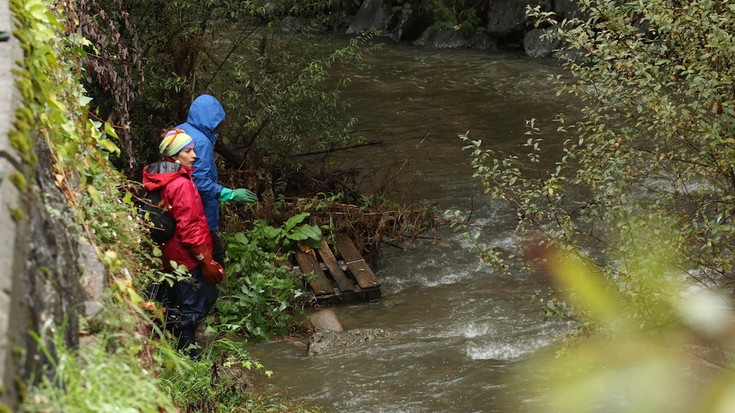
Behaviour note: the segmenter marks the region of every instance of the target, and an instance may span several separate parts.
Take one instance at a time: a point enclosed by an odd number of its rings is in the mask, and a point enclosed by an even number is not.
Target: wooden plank
[[[322,238],[322,246],[317,250],[325,265],[329,271],[331,276],[335,280],[340,291],[345,292],[352,292],[355,288],[354,284],[348,279],[342,268],[338,265],[337,261],[328,244],[325,238]]]
[[[377,287],[381,284],[378,279],[369,267],[360,253],[350,238],[345,234],[339,233],[335,238],[337,249],[345,261],[347,266],[362,289]]]
[[[311,287],[314,294],[320,294],[333,293],[334,289],[324,273],[315,257],[302,251],[297,251],[295,255],[296,260],[300,268],[307,278],[308,283]]]

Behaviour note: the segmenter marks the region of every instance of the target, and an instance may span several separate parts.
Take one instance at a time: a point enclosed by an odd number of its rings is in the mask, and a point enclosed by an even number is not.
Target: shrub
[[[259,244],[256,229],[248,233],[229,234],[224,237],[227,247],[227,283],[225,294],[220,297],[216,305],[217,318],[210,328],[216,331],[255,337],[265,339],[274,334],[287,334],[298,322],[296,316],[301,312],[297,300],[303,295],[303,291],[299,288],[297,276],[289,267],[278,265],[276,253],[265,251]]]

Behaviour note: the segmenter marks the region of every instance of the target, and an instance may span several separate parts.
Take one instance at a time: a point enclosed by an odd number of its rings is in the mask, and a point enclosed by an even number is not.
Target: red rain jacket
[[[205,245],[208,250],[212,251],[213,246],[201,198],[191,176],[192,168],[188,168],[169,161],[158,161],[144,168],[142,182],[148,191],[161,190],[161,197],[167,209],[172,215],[176,222],[175,236],[161,246],[163,256],[162,260],[166,268],[171,268],[170,261],[174,261],[179,265],[185,265],[190,271],[200,265],[192,253],[191,248],[197,245]]]

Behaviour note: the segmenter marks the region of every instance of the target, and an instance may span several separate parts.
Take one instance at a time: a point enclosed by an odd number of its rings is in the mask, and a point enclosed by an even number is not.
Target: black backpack
[[[150,232],[151,239],[158,244],[162,244],[166,242],[174,236],[176,228],[176,221],[169,211],[167,211],[161,196],[160,190],[150,191],[143,190],[142,195],[138,197],[138,211],[143,215],[145,219],[151,223]],[[179,164],[162,160],[148,166],[147,171],[150,173],[165,173],[178,171],[181,167]]]
[[[175,232],[176,226],[176,221],[166,209],[159,190],[155,191],[147,191],[141,199],[139,205],[139,212],[143,215],[145,219],[151,223],[150,232],[151,239],[158,244],[162,244],[172,238]]]

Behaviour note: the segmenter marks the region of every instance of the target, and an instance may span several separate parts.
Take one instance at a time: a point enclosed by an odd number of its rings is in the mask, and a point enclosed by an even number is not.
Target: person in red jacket
[[[177,349],[188,351],[191,356],[196,355],[196,349],[191,346],[196,344],[195,331],[216,301],[218,293],[217,285],[224,280],[225,272],[221,265],[212,258],[213,245],[201,198],[191,176],[196,155],[192,138],[180,129],[172,129],[165,134],[159,147],[162,159],[149,165],[144,168],[142,181],[147,191],[159,191],[164,205],[176,222],[176,229],[173,237],[161,245],[163,266],[167,269],[173,269],[172,261],[188,270],[190,277],[175,282],[170,286],[163,282],[166,312],[166,325],[178,339]]]

